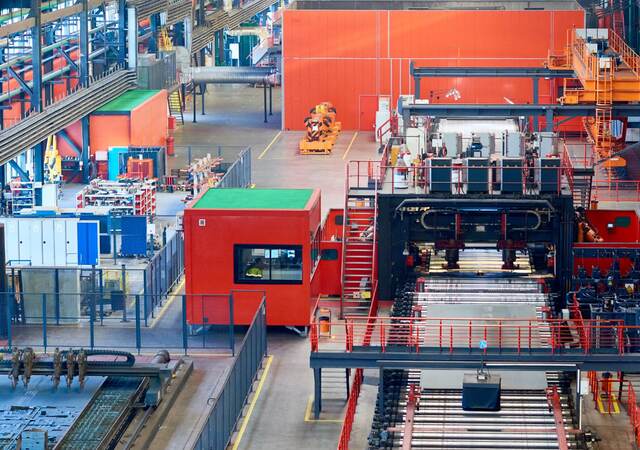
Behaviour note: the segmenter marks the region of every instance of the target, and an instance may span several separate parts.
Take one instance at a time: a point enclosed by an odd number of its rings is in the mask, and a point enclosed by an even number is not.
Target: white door
[[[63,266],[67,265],[67,250],[66,235],[67,237],[66,228],[66,219],[54,219],[55,244],[54,245],[54,266]]]
[[[54,219],[44,219],[41,221],[42,231],[42,264],[45,266],[52,266],[56,265],[55,256],[55,243],[56,237],[54,231]]]
[[[67,219],[65,224],[66,226],[66,265],[78,265],[78,243],[77,226],[78,220]]]
[[[16,219],[8,218],[3,220],[5,227],[4,234],[5,232],[5,256],[6,262],[12,261],[16,261],[20,259],[19,244],[19,236],[18,223]]]
[[[21,219],[23,220],[18,220],[19,238],[19,244],[20,264],[28,264],[31,260],[30,238],[31,228],[30,220],[26,219]]]

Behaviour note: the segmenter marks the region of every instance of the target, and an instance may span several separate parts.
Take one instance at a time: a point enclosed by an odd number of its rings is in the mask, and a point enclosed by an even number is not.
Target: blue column
[[[32,39],[32,80],[33,84],[32,91],[30,98],[30,107],[38,112],[42,111],[42,91],[43,87],[42,76],[42,37],[41,14],[41,0],[31,0],[30,5],[30,11],[29,15],[34,18],[34,25],[31,29]],[[34,148],[34,181],[42,181],[44,177],[44,147],[43,143],[39,143]]]
[[[533,104],[535,105],[539,104],[539,79],[537,78],[532,78],[533,88]],[[534,132],[538,132],[539,123],[539,119],[537,115],[536,114],[533,118],[533,130]]]
[[[84,87],[88,86],[89,80],[89,28],[88,5],[87,0],[82,0],[82,11],[80,14],[80,63],[79,67],[80,77],[80,82]],[[86,116],[81,119],[82,133],[82,147],[81,151],[82,173],[82,178],[84,183],[88,182],[90,177],[89,156],[89,117]]]
[[[118,63],[124,66],[127,52],[126,43],[127,9],[126,4],[126,0],[119,0],[118,3]]]

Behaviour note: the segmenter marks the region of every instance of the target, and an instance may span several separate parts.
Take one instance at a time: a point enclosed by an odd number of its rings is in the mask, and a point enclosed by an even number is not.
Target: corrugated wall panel
[[[398,95],[413,93],[413,82],[409,73],[409,62],[414,59],[418,65],[445,66],[540,66],[546,58],[549,48],[560,49],[566,44],[567,29],[584,24],[584,14],[579,11],[311,11],[287,10],[284,14],[284,112],[283,123],[285,129],[303,129],[303,120],[311,107],[321,101],[333,101],[338,111],[338,118],[346,129],[369,129],[368,122],[372,112],[362,108],[372,108],[371,96],[391,95],[395,104]],[[439,92],[455,87],[460,91],[463,103],[504,103],[506,98],[517,103],[532,101],[532,82],[526,79],[456,79],[423,80],[422,96],[428,99],[430,91]],[[552,82],[542,80],[540,84],[540,102],[547,103],[556,100]]]

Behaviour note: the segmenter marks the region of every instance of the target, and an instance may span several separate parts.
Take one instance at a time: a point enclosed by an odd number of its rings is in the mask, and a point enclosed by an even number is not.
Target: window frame
[[[234,284],[261,285],[302,285],[304,281],[304,261],[303,246],[301,245],[289,244],[234,244],[233,257],[234,280]],[[238,264],[241,259],[242,251],[247,249],[284,250],[292,250],[301,256],[301,275],[300,280],[276,280],[252,279],[240,278],[241,274]],[[269,262],[271,263],[271,258],[269,258]]]

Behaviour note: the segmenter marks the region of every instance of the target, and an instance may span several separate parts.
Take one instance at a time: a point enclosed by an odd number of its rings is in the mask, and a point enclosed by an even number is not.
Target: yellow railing
[[[609,33],[609,39],[608,39],[610,48],[612,49],[620,55],[622,59],[636,75],[640,77],[640,56],[634,52],[632,48],[627,45],[623,38],[622,38],[610,28]]]

